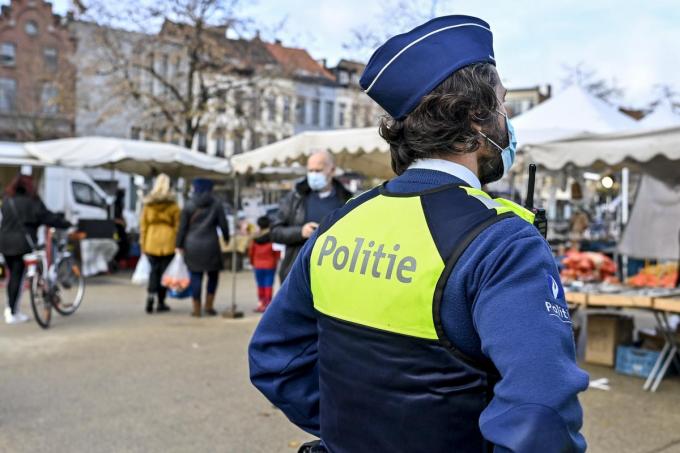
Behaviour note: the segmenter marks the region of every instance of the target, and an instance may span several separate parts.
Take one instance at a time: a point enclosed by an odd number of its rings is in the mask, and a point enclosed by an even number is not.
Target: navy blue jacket
[[[495,446],[495,452],[583,452],[587,446],[580,432],[583,414],[576,395],[587,388],[589,376],[576,366],[573,336],[558,272],[549,247],[533,226],[515,216],[492,224],[472,242],[461,257],[446,286],[441,306],[441,317],[445,332],[457,348],[469,356],[491,359],[502,377],[494,389],[494,397],[478,421],[483,436]],[[305,245],[277,296],[263,317],[252,339],[249,351],[251,379],[254,385],[294,423],[314,435],[319,435],[319,385],[317,361],[317,318],[310,289],[309,260],[316,236],[313,236]],[[411,169],[389,182],[387,187],[390,192],[408,193],[462,181],[446,173],[430,170]]]

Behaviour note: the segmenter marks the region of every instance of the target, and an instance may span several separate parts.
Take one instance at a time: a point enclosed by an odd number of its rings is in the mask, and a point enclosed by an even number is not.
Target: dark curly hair
[[[480,124],[485,131],[493,131],[491,135],[495,136],[498,128],[496,113],[500,105],[494,88],[500,81],[493,65],[486,63],[479,63],[462,68],[451,75],[422,99],[419,105],[404,118],[399,120],[386,116],[381,119],[379,133],[390,145],[392,170],[398,175],[402,174],[414,161],[422,158],[439,157],[449,154],[462,154],[476,151],[479,147],[479,134],[472,126],[472,121]]]

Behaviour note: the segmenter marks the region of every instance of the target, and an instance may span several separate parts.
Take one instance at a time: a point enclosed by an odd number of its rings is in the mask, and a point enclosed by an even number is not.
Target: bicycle
[[[52,228],[47,228],[45,246],[37,249],[23,257],[27,269],[26,276],[28,280],[32,310],[37,323],[44,329],[49,328],[52,316],[52,307],[61,315],[69,316],[77,310],[82,302],[85,289],[85,283],[80,264],[71,251],[69,245],[69,238],[77,238],[77,233],[73,235],[67,235]]]

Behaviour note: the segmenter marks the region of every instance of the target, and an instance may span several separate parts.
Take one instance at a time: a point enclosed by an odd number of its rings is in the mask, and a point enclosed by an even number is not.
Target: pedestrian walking
[[[284,281],[302,247],[324,218],[333,211],[343,206],[352,195],[333,175],[336,169],[332,155],[326,151],[319,151],[309,157],[307,163],[307,174],[306,178],[298,182],[293,190],[282,199],[271,228],[271,237],[273,242],[284,244],[286,248],[279,272],[280,281]]]
[[[249,247],[248,253],[250,261],[253,267],[257,286],[258,296],[258,305],[254,312],[263,313],[271,302],[273,295],[273,287],[276,269],[280,256],[280,252],[273,249],[273,244],[271,240],[270,228],[271,222],[268,216],[263,216],[257,219],[257,223],[259,230],[258,234],[254,237]]]
[[[256,329],[249,350],[251,380],[295,425],[321,438],[319,445],[305,447],[307,451],[358,452],[514,452],[518,453],[583,452],[587,445],[581,431],[583,413],[577,395],[588,388],[588,377],[576,364],[572,327],[559,274],[548,245],[535,226],[533,213],[507,200],[490,198],[481,188],[507,174],[514,161],[516,138],[503,103],[506,91],[496,70],[490,24],[471,16],[438,17],[406,33],[393,36],[373,54],[361,78],[361,87],[390,115],[381,121],[380,134],[389,144],[395,178],[351,200],[325,220],[306,243],[282,287]]]
[[[140,246],[143,253],[147,256],[151,268],[147,290],[146,310],[149,314],[153,313],[154,304],[157,300],[156,312],[167,312],[171,308],[165,303],[167,290],[161,283],[162,275],[172,260],[175,252],[175,247],[180,221],[180,210],[176,200],[176,196],[170,186],[170,179],[166,174],[161,174],[156,177],[152,190],[143,200],[144,204],[140,220]]]
[[[27,321],[29,317],[20,311],[20,299],[25,269],[23,256],[33,250],[38,242],[37,237],[37,230],[41,225],[45,225],[57,228],[67,228],[72,225],[61,217],[49,211],[36,193],[32,177],[27,175],[17,175],[6,188],[1,209],[2,218],[0,222],[0,252],[3,256],[9,272],[9,280],[7,286],[7,303],[4,312],[4,316],[6,324],[15,324]]]
[[[192,182],[193,196],[182,211],[179,231],[176,245],[179,252],[184,254],[186,264],[191,274],[191,288],[193,303],[192,316],[201,317],[201,303],[203,276],[207,273],[207,283],[204,314],[211,316],[217,315],[214,305],[215,296],[218,284],[219,272],[223,267],[221,250],[217,230],[219,228],[226,243],[230,239],[229,229],[221,203],[213,196],[213,182],[207,179],[197,178]]]

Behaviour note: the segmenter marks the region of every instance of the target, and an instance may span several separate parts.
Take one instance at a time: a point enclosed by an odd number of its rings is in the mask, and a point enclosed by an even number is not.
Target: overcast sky
[[[595,70],[600,77],[615,81],[624,89],[625,95],[622,104],[641,107],[654,98],[653,84],[670,84],[680,92],[680,0],[485,0],[439,0],[436,15],[455,14],[475,15],[489,22],[494,33],[495,51],[499,71],[508,87],[522,87],[550,83],[556,91],[560,91],[565,73],[563,66],[581,63]],[[285,29],[276,34],[285,44],[306,47],[315,58],[327,58],[331,65],[342,57],[368,58],[369,54],[351,54],[342,45],[351,41],[353,29],[372,29],[389,27],[382,20],[385,8],[395,8],[399,0],[246,0],[242,11],[269,30],[285,18]],[[55,9],[62,14],[66,10],[68,0],[54,0]]]

